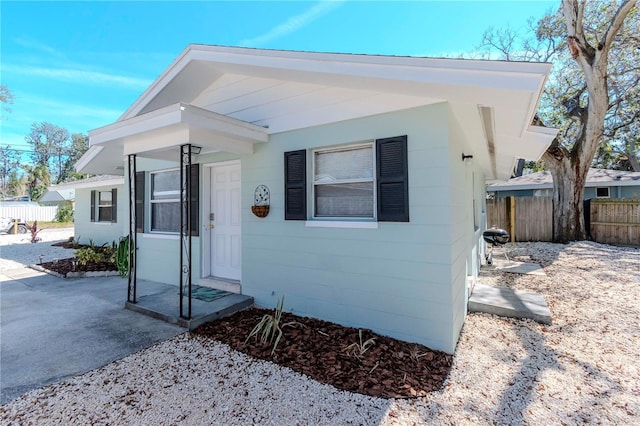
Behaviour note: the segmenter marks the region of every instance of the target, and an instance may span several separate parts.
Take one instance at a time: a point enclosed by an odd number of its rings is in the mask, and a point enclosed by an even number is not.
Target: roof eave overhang
[[[202,153],[222,151],[243,154],[252,153],[254,143],[266,143],[269,137],[267,129],[184,103],[176,103],[154,111],[124,120],[90,131],[89,136],[90,150],[76,163],[76,169],[80,172],[96,174],[122,174],[124,157],[133,153],[142,157],[172,159],[177,161],[179,157],[177,153],[179,146],[189,144],[199,146]]]
[[[536,101],[552,65],[548,63],[496,61],[477,60],[388,56],[251,49],[201,45],[189,45],[131,106],[118,120],[125,120],[147,111],[161,93],[178,95],[172,85],[187,73],[191,73],[190,82],[199,79],[208,80],[201,84],[205,87],[220,75],[226,72],[266,77],[277,77],[324,83],[339,86],[355,88],[374,87],[382,91],[403,91],[414,94],[415,85],[428,85],[433,98],[448,101],[447,94],[450,87],[456,86],[468,88],[475,87],[495,89],[534,92]],[[207,64],[207,68],[193,68],[194,63]],[[530,106],[532,118],[537,103]]]

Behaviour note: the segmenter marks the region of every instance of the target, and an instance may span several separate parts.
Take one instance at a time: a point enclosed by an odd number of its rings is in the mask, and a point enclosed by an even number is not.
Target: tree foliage
[[[43,164],[39,164],[34,166],[28,165],[24,165],[23,167],[27,173],[26,182],[27,190],[32,200],[38,201],[46,191],[51,182],[48,166]]]
[[[66,159],[62,168],[62,172],[58,179],[59,182],[64,182],[81,179],[88,175],[80,174],[75,171],[75,164],[88,149],[89,139],[87,135],[80,133],[75,133],[71,135],[71,140],[69,148],[66,154]]]
[[[1,185],[0,192],[0,196],[4,198],[9,195],[20,195],[18,194],[13,194],[10,188],[9,182],[12,174],[16,174],[20,166],[20,157],[18,151],[13,149],[8,145],[0,146],[0,181]]]
[[[14,97],[12,93],[6,86],[2,85],[0,85],[0,99],[1,109],[7,112],[11,112],[10,104],[13,104],[14,100]]]
[[[537,22],[531,22],[531,36],[523,40],[511,29],[498,30],[488,29],[483,38],[483,47],[490,52],[497,52],[503,59],[553,62],[553,69],[541,100],[536,123],[560,129],[558,136],[542,157],[554,179],[554,240],[561,242],[585,238],[582,202],[587,172],[594,159],[609,166],[614,164],[634,168],[638,166],[638,129],[640,121],[639,103],[640,63],[640,26],[634,0],[595,2],[564,0],[556,13],[552,11]]]
[[[61,178],[64,161],[63,157],[68,153],[70,141],[68,130],[48,122],[32,123],[30,134],[24,139],[32,146],[32,160],[35,166],[46,166],[53,172],[56,182],[60,176]]]
[[[74,169],[74,165],[85,152],[88,148],[88,136],[80,133],[77,133],[70,136],[68,131],[62,127],[46,122],[32,123],[31,132],[25,139],[32,146],[32,160],[35,166],[45,166],[50,170],[52,182],[59,183],[84,177],[84,175],[77,174]]]

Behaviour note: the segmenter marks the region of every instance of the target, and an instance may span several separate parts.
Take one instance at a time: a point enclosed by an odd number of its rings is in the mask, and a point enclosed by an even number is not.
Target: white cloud
[[[35,122],[46,121],[68,129],[71,133],[80,132],[86,132],[92,129],[114,122],[123,112],[119,109],[113,109],[100,107],[79,103],[66,102],[35,95],[20,94],[20,104],[15,107],[8,120],[2,122],[2,139],[11,134],[16,135],[22,134],[22,140],[24,144],[24,136],[29,133],[30,126]]]
[[[22,38],[14,38],[13,41],[17,44],[21,45],[21,46],[26,48],[36,50],[53,56],[60,57],[66,56],[61,52],[54,48],[29,38],[25,38],[21,37]]]
[[[60,81],[71,82],[78,84],[87,84],[106,85],[111,86],[116,85],[133,89],[140,90],[146,89],[151,83],[151,80],[92,71],[88,71],[79,69],[50,68],[30,66],[3,64],[3,73],[13,73],[48,78]]]
[[[332,11],[341,5],[344,1],[320,1],[304,12],[290,18],[285,22],[276,26],[267,32],[254,38],[242,40],[240,43],[241,46],[261,46],[273,40],[294,32],[304,27],[324,15]]]

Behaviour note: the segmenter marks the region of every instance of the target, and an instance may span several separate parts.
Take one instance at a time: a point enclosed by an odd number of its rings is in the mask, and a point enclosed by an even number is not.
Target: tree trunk
[[[553,241],[561,243],[577,240],[584,240],[586,235],[583,204],[584,188],[589,167],[589,163],[581,164],[578,158],[571,155],[567,156],[548,158],[551,154],[545,154],[545,162],[548,166],[552,175],[554,183],[553,194]]]
[[[567,27],[567,46],[573,58],[583,71],[588,94],[586,110],[577,117],[580,123],[580,130],[571,150],[561,147],[556,139],[542,157],[551,171],[554,180],[553,231],[553,241],[565,243],[576,240],[582,240],[586,238],[583,203],[584,188],[588,171],[604,132],[604,122],[609,103],[607,76],[608,55],[611,45],[625,18],[634,5],[632,0],[626,0],[620,5],[607,30],[596,47],[590,45],[585,36],[583,19],[585,3],[574,0],[563,0],[562,8]]]

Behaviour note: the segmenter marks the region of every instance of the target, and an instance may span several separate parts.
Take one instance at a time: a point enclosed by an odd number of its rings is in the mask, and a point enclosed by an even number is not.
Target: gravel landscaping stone
[[[0,424],[143,424],[166,425],[252,424],[267,425],[309,424],[326,425],[347,424],[382,425],[431,424],[640,424],[640,418],[640,273],[640,249],[615,247],[589,242],[580,242],[567,245],[543,243],[507,244],[510,257],[518,261],[540,263],[547,276],[514,274],[496,271],[481,275],[480,282],[543,294],[553,314],[554,325],[539,324],[532,321],[501,318],[486,314],[469,314],[466,320],[449,375],[441,389],[415,399],[383,399],[342,391],[270,362],[249,357],[207,337],[184,334],[93,371],[56,384],[32,391],[0,407]]]

